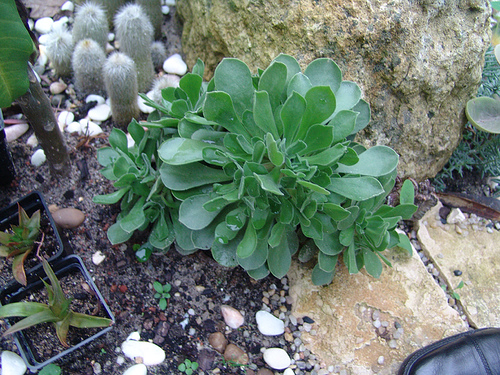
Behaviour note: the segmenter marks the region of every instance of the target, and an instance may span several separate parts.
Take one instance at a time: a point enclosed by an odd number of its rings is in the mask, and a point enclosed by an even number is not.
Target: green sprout
[[[183,363],[179,364],[178,369],[178,370],[187,375],[191,375],[197,370],[199,365],[198,364],[197,362],[191,361],[189,359],[185,359]]]
[[[50,280],[50,284],[42,280],[46,288],[48,297],[48,304],[36,302],[17,302],[8,304],[0,307],[0,318],[22,317],[26,318],[21,320],[9,328],[4,334],[4,336],[36,325],[42,323],[50,322],[54,324],[58,338],[64,347],[68,347],[67,338],[69,327],[84,328],[107,327],[114,323],[111,319],[84,314],[75,312],[70,309],[72,298],[66,298],[58,279],[47,260],[43,259],[43,267],[45,272]]]
[[[165,310],[168,304],[168,299],[171,297],[169,292],[171,291],[171,284],[167,283],[163,285],[160,282],[156,281],[152,284],[156,292],[154,296],[154,298],[158,299],[159,301],[159,306],[160,310]]]
[[[58,365],[52,364],[50,364],[46,366],[40,371],[39,375],[61,375],[62,372],[60,367]]]
[[[39,235],[40,231],[40,212],[38,209],[30,218],[23,208],[18,203],[19,217],[19,226],[11,225],[11,230],[8,232],[4,232],[0,231],[0,256],[8,258],[13,258],[12,271],[15,279],[20,283],[27,286],[26,274],[24,268],[24,263],[27,257],[32,250],[34,246],[35,241]]]
[[[464,282],[462,281],[460,281],[456,288],[452,289],[451,293],[450,291],[450,296],[456,300],[459,301],[461,300],[460,295],[455,291],[461,289],[464,287]],[[445,292],[446,290],[446,286],[443,285],[442,288]]]

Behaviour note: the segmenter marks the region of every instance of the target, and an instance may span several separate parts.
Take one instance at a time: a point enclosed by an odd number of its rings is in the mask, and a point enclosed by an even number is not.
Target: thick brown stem
[[[65,176],[69,171],[69,158],[67,149],[56,119],[48,98],[43,91],[41,86],[30,64],[28,65],[28,76],[30,84],[28,91],[17,100],[24,114],[32,126],[39,142],[44,151],[50,167],[52,176]]]

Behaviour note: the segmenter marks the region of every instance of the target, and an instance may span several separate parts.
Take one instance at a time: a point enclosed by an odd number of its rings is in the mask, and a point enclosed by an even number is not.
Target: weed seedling
[[[178,369],[181,372],[186,374],[187,375],[191,375],[197,370],[198,366],[199,366],[197,362],[193,362],[188,359],[185,359],[183,363],[179,364]]]
[[[168,304],[168,300],[171,296],[170,297],[171,285],[167,283],[163,285],[160,282],[156,281],[152,284],[156,292],[154,296],[154,298],[158,299],[159,301],[159,306],[160,310],[165,310]]]

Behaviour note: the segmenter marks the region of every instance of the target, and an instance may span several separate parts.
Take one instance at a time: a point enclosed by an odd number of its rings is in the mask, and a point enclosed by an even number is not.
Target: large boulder
[[[488,0],[413,1],[409,0],[265,0],[177,0],[177,12],[183,23],[182,44],[187,63],[192,67],[199,57],[206,63],[208,79],[222,57],[238,57],[255,70],[266,67],[280,52],[293,55],[303,67],[317,57],[330,57],[335,60],[344,73],[344,79],[355,81],[363,90],[372,110],[372,121],[358,139],[366,145],[385,144],[395,149],[401,156],[400,175],[413,177],[419,180],[437,175],[459,142],[465,121],[464,108],[466,103],[475,93],[480,82],[485,52],[490,40],[489,17],[491,10]]]

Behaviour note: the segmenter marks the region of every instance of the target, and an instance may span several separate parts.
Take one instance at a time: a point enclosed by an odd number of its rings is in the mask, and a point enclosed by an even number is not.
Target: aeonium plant
[[[47,260],[43,259],[43,268],[49,279],[50,284],[42,280],[47,291],[48,299],[48,304],[28,301],[26,302],[16,302],[0,306],[0,318],[19,317],[25,317],[5,331],[4,336],[16,332],[20,331],[38,324],[51,322],[55,327],[58,338],[64,347],[68,347],[67,338],[69,327],[85,328],[108,327],[113,323],[111,319],[74,312],[70,309],[71,299],[66,297],[56,276]]]
[[[35,242],[40,234],[40,212],[38,209],[30,218],[20,205],[18,205],[19,218],[18,225],[12,225],[10,231],[0,231],[0,256],[13,259],[12,270],[14,277],[18,282],[24,285],[27,284],[25,271],[24,268],[24,262],[32,250]]]
[[[242,60],[225,58],[216,69],[212,80],[206,86],[202,81],[201,62],[197,63],[193,72],[183,77],[178,88],[169,88],[162,91],[163,105],[156,105],[158,122],[176,126],[177,132],[164,140],[157,150],[160,166],[158,170],[163,185],[177,204],[169,207],[171,227],[179,252],[188,253],[201,249],[210,249],[215,260],[226,266],[242,266],[253,278],[262,278],[270,273],[279,278],[283,277],[289,269],[292,257],[297,251],[313,251],[316,261],[312,274],[313,282],[319,285],[332,282],[337,264],[341,258],[352,274],[364,267],[374,277],[380,277],[383,262],[390,264],[383,254],[384,249],[400,245],[412,251],[407,237],[396,232],[398,221],[410,218],[416,209],[413,203],[413,184],[404,183],[399,206],[391,207],[383,204],[395,182],[398,155],[389,147],[377,146],[367,149],[352,141],[354,135],[368,124],[370,117],[369,104],[361,98],[361,90],[354,82],[344,81],[340,70],[331,59],[321,58],[311,62],[303,72],[295,59],[287,55],[280,55],[263,71],[254,76]]]

